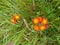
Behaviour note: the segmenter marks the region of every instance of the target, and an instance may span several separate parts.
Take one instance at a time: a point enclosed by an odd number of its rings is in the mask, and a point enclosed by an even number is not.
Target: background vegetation
[[[0,45],[60,45],[60,0],[0,0]],[[51,26],[47,29],[43,31],[35,31],[33,28],[34,24],[33,26],[32,20],[33,18],[38,17],[40,16],[45,17],[49,20],[49,26]],[[14,16],[11,16],[16,14],[19,14],[20,15],[22,19],[18,21],[18,24],[15,24],[10,21],[10,19]]]

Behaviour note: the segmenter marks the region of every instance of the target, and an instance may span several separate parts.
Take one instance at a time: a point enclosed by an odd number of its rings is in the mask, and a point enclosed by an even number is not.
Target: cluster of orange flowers
[[[46,30],[44,29],[49,28],[48,21],[48,19],[46,18],[40,17],[35,18],[33,20],[34,26],[34,30]],[[10,19],[11,22],[15,24],[17,24],[21,17],[19,16],[21,15],[14,15],[16,16],[12,16],[14,17]]]
[[[34,26],[34,30],[44,30],[49,27],[48,23],[48,19],[47,18],[39,17],[38,18],[34,18],[33,20]]]
[[[18,20],[20,20],[20,16],[16,14],[13,18],[10,19],[11,22],[15,24],[17,24]]]

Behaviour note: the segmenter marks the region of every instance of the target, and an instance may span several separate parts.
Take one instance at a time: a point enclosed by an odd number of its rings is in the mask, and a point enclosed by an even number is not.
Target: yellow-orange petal
[[[43,18],[42,17],[38,17],[39,22],[42,22],[43,20]]]
[[[48,24],[48,20],[45,18],[43,18],[42,24]]]
[[[39,22],[37,18],[34,18],[33,21],[34,24],[38,24]]]
[[[39,26],[34,26],[34,30],[37,30],[35,31],[39,30]]]
[[[14,17],[16,20],[20,20],[20,16],[19,15],[15,15]]]
[[[17,24],[17,21],[13,18],[11,18],[10,21],[15,24]]]
[[[39,28],[41,29],[39,30],[45,30],[45,28],[42,24]]]

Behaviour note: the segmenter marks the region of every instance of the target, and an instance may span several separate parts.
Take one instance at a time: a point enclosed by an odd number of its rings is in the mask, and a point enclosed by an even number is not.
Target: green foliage
[[[0,45],[10,45],[8,44],[15,45],[60,45],[60,0],[0,0]],[[38,16],[46,17],[49,21],[49,26],[51,26],[47,29],[43,31],[34,31],[33,26],[34,26],[32,22],[32,19],[35,17],[40,17]],[[20,14],[20,15],[22,19],[18,21],[18,24],[14,24],[10,21],[11,17],[12,17],[14,16],[11,16],[15,14]],[[27,23],[27,24],[30,29],[27,29],[27,28],[23,19],[25,19]]]

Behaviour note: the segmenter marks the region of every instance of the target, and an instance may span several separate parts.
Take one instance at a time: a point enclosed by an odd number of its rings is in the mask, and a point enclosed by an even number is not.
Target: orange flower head
[[[42,22],[43,20],[43,18],[42,17],[38,17],[39,22]]]
[[[40,26],[40,30],[45,30],[45,28],[42,24],[42,26]]]
[[[12,18],[9,20],[15,24],[17,24],[17,21],[13,18]]]
[[[20,16],[19,15],[15,15],[14,17],[16,20],[20,20]]]
[[[38,24],[39,22],[37,18],[34,18],[33,21],[34,24]]]
[[[43,18],[42,24],[48,24],[48,20],[45,18]]]
[[[34,30],[37,30],[35,31],[39,30],[39,26],[34,26]]]

